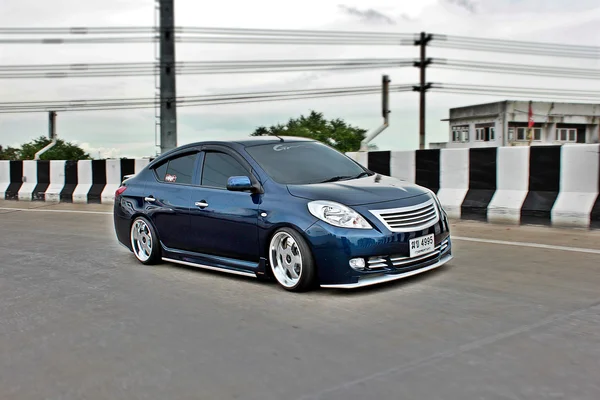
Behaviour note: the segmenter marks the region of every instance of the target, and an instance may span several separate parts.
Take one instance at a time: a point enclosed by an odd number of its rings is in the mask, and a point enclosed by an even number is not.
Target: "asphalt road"
[[[321,290],[305,294],[291,294],[279,289],[276,284],[166,264],[155,267],[141,266],[114,238],[109,207],[9,202],[0,202],[0,396],[1,400],[140,399],[372,400],[403,399],[435,400],[508,399],[600,399],[600,233],[532,227],[503,227],[461,222],[453,225],[455,259],[445,268],[394,284],[358,291]],[[43,207],[33,211],[6,210],[15,207]],[[84,212],[55,212],[59,209]]]

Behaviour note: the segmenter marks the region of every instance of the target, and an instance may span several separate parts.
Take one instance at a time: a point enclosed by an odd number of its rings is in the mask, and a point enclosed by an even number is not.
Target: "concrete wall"
[[[571,227],[600,228],[600,144],[570,144],[559,146],[548,146],[421,150],[400,152],[381,151],[366,153],[348,153],[351,157],[371,170],[424,186],[436,192],[447,213],[453,218],[472,219],[490,222],[516,224],[540,224]]]
[[[112,203],[114,199],[114,194],[124,176],[137,173],[149,163],[149,159],[124,159],[122,160],[48,161],[0,161],[0,198],[11,200],[86,203]]]
[[[435,191],[450,217],[502,223],[521,224],[528,223],[587,228],[600,228],[600,144],[549,146],[422,150],[398,152],[383,151],[348,153],[358,162],[374,171],[424,186]],[[0,161],[0,198],[24,201],[53,201],[91,203],[112,203],[114,192],[125,175],[137,173],[149,163],[147,159],[129,160],[61,161]]]

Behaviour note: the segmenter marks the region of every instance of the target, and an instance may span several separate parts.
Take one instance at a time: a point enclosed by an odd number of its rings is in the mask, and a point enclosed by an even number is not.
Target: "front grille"
[[[373,210],[369,211],[374,215],[392,232],[408,232],[421,230],[435,224],[440,220],[439,211],[433,199],[428,201],[414,206],[393,209]]]
[[[448,248],[449,239],[445,239],[435,247],[434,251],[423,255],[411,258],[408,256],[400,256],[396,255],[386,256],[378,256],[372,257],[367,260],[367,267],[371,270],[376,270],[384,268],[387,269],[404,269],[409,268],[415,265],[435,260],[441,256]]]

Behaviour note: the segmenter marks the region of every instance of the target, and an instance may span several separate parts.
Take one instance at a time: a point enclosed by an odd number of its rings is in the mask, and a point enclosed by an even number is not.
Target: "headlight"
[[[307,204],[310,213],[321,220],[338,227],[362,229],[372,229],[371,225],[360,215],[350,208],[339,203],[328,201],[313,201]]]

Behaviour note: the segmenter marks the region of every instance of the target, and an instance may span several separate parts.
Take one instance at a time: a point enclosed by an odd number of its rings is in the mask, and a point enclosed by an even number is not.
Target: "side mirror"
[[[246,191],[250,190],[250,191],[254,190],[254,186],[251,181],[249,177],[245,176],[233,176],[228,178],[227,183],[227,190],[232,191]]]

